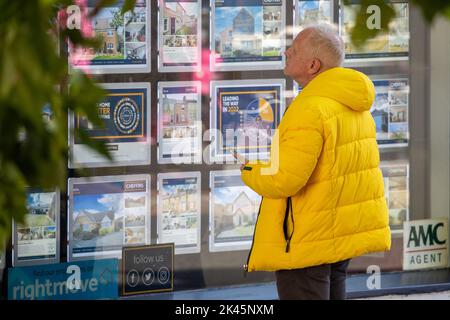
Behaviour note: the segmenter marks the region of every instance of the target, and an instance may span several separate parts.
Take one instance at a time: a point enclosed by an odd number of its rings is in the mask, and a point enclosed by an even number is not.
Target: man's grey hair
[[[321,24],[309,25],[302,30],[302,32],[308,31],[308,40],[311,47],[313,57],[318,58],[327,69],[330,68],[342,66],[345,56],[344,42],[333,25],[322,23]]]

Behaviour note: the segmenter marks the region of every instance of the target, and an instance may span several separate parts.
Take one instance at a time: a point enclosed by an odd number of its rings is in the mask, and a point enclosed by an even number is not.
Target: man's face
[[[286,63],[284,71],[285,75],[297,81],[301,86],[305,86],[310,80],[310,75],[309,71],[312,59],[307,39],[307,31],[303,31],[295,38],[291,47],[285,52],[286,58]]]

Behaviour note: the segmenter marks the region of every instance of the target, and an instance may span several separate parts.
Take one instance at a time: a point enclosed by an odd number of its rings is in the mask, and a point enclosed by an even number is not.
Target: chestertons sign
[[[429,268],[444,268],[448,266],[448,218],[440,218],[436,219],[410,221],[404,222],[404,249],[403,270],[413,270]]]

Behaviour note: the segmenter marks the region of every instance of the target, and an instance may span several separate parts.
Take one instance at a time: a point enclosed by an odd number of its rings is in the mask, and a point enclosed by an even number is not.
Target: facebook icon
[[[139,282],[139,273],[134,269],[133,269],[129,271],[127,275],[127,284],[131,287],[135,287]]]

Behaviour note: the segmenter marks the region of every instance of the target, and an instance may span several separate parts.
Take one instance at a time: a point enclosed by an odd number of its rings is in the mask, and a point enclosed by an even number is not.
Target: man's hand
[[[235,151],[233,153],[234,158],[240,163],[241,163],[240,170],[242,171],[244,167],[248,164],[249,161],[246,158],[239,154]]]

